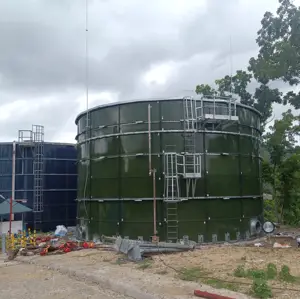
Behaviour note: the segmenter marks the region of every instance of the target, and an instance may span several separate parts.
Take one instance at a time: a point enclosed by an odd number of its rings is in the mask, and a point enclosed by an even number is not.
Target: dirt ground
[[[128,262],[124,256],[111,251],[93,250],[84,250],[56,256],[50,256],[18,257],[17,260],[33,260],[40,265],[58,264],[63,267],[71,268],[77,271],[82,271],[112,278],[117,281],[144,290],[160,298],[178,298],[182,299],[195,298],[192,293],[196,288],[232,297],[238,299],[251,298],[249,292],[253,280],[249,278],[239,278],[234,276],[234,271],[238,266],[242,266],[246,269],[265,269],[269,263],[275,264],[279,272],[283,265],[288,266],[292,275],[300,278],[300,268],[298,262],[300,258],[300,249],[294,248],[264,248],[224,245],[222,246],[209,246],[193,251],[167,255],[163,254],[152,256],[149,260],[138,263]],[[268,285],[272,288],[273,298],[300,298],[300,285],[299,281],[291,283],[282,282],[277,278],[268,281]],[[197,281],[186,281],[182,275],[183,271],[196,268],[201,270]],[[57,276],[56,283],[70,292],[72,283],[69,278]],[[0,268],[0,282],[7,280],[8,275],[14,275],[8,271],[13,271],[14,267]],[[74,299],[93,298],[96,291],[93,286],[89,291],[90,297],[80,297],[80,292],[74,292]],[[26,277],[27,281],[32,274],[35,278],[38,274],[54,277],[53,271],[46,275],[45,269],[40,272],[34,271]],[[103,289],[97,298],[126,298],[124,297],[110,297]],[[21,281],[21,273],[15,277]],[[57,292],[57,297],[50,298],[63,298]],[[23,263],[17,267],[24,267]],[[48,298],[42,296],[36,298]],[[82,285],[83,289],[88,286]],[[235,292],[239,292],[238,296]]]
[[[227,289],[243,293],[248,295],[253,281],[249,278],[238,278],[234,276],[234,272],[237,267],[241,265],[246,269],[265,269],[269,263],[275,264],[279,272],[283,265],[287,265],[290,269],[292,275],[300,277],[300,269],[298,261],[300,260],[300,250],[296,248],[267,248],[245,247],[228,246],[216,247],[211,246],[193,251],[176,254],[164,255],[154,255],[149,262],[135,263],[126,261],[122,256],[114,252],[96,251],[81,251],[58,257],[66,263],[71,263],[80,267],[89,267],[89,269],[102,269],[103,273],[108,273],[117,279],[125,279],[128,283],[132,283],[142,288],[148,288],[149,291],[154,293],[172,296],[175,298],[193,298],[192,293],[195,288],[200,288],[209,291],[215,291],[211,288],[207,287],[201,284],[208,284],[215,288],[219,288],[216,293],[228,296],[232,294]],[[272,290],[274,298],[300,298],[300,283],[287,283],[275,279],[267,281]],[[198,267],[204,275],[199,278],[198,284],[182,280],[181,273],[183,268],[190,269]],[[47,259],[53,260],[59,258],[51,256],[42,258],[45,263]],[[233,298],[241,299],[251,297],[239,295]],[[216,283],[219,279],[223,283]]]
[[[77,299],[131,299],[129,298],[100,288],[96,286],[86,284],[86,283],[71,279],[66,276],[53,271],[43,269],[37,266],[12,262],[6,265],[3,262],[0,266],[0,298],[21,299],[64,299],[68,298]]]

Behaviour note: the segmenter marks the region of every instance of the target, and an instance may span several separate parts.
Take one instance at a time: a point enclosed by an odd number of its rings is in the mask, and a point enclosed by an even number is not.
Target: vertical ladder
[[[37,231],[41,229],[43,207],[43,182],[44,160],[44,127],[39,125],[32,125],[33,137],[34,144],[33,159],[33,174],[34,178],[33,203],[34,223],[34,227]]]
[[[177,203],[180,199],[179,184],[179,179],[177,165],[177,152],[166,152],[165,155],[165,163],[164,167],[165,171],[165,193],[166,211],[167,233],[167,241],[178,241],[178,214]]]
[[[166,206],[167,212],[167,241],[176,242],[177,242],[178,238],[178,206],[177,201],[173,201],[175,202],[169,202],[165,203],[168,205]]]

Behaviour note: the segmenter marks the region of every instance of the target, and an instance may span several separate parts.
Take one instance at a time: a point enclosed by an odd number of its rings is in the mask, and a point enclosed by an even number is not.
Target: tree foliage
[[[262,146],[268,154],[266,159],[262,163],[262,180],[272,191],[274,200],[267,202],[266,216],[273,221],[272,209],[274,209],[278,221],[282,221],[286,223],[296,225],[300,225],[300,148],[297,144],[296,139],[300,131],[300,117],[293,115],[292,111],[288,110],[282,114],[282,118],[274,121],[274,124],[264,131],[265,127],[273,113],[273,103],[283,105],[290,104],[296,109],[300,109],[300,92],[295,92],[294,87],[300,84],[300,8],[295,5],[292,0],[279,0],[279,6],[275,14],[267,11],[264,15],[261,24],[261,28],[258,32],[256,41],[259,48],[257,56],[250,58],[247,70],[239,70],[232,76],[228,75],[215,81],[215,87],[205,84],[197,85],[195,93],[205,95],[218,95],[222,96],[235,95],[239,98],[241,103],[256,108],[262,115],[262,128],[263,134]],[[278,88],[271,88],[271,83],[282,81],[290,85],[291,90],[283,94]]]
[[[197,94],[208,95],[212,95],[216,94],[220,96],[228,96],[231,94],[237,95],[239,98],[241,103],[256,108],[262,115],[262,128],[267,121],[272,115],[272,107],[273,103],[282,103],[282,93],[277,89],[271,89],[267,84],[262,84],[258,87],[252,95],[248,90],[248,85],[250,84],[253,77],[251,73],[242,70],[238,70],[235,75],[231,76],[226,76],[223,78],[215,80],[215,83],[217,88],[215,89],[210,86],[206,84],[197,85],[195,90]]]
[[[270,158],[268,162],[264,161],[262,165],[262,177],[264,182],[272,185],[273,191],[273,197],[275,201],[276,212],[278,221],[284,220],[289,207],[293,205],[296,199],[298,201],[296,194],[300,193],[300,185],[296,178],[300,176],[300,156],[296,149],[296,137],[299,133],[299,124],[298,126],[299,117],[292,114],[291,109],[283,113],[281,120],[275,120],[274,125],[269,127],[269,132],[265,133],[263,146],[267,149]],[[297,213],[293,213],[287,218],[291,220],[291,215],[295,216]]]
[[[290,84],[291,86],[299,84],[300,80],[300,7],[296,7],[291,0],[279,0],[280,5],[275,15],[270,12],[266,12],[261,22],[261,28],[258,32],[258,36],[256,41],[259,47],[259,52],[257,58],[251,58],[250,61],[249,71],[253,73],[256,80],[262,84],[266,84],[270,81],[280,79]],[[292,105],[298,110],[300,107],[300,93],[296,94],[295,92],[291,91],[284,96],[284,103],[288,103]]]

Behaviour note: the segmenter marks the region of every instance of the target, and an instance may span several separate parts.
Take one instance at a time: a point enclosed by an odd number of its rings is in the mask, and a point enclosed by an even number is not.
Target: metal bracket
[[[189,244],[189,236],[188,235],[184,235],[183,237],[183,241],[185,245]]]
[[[202,235],[198,235],[198,244],[204,243],[204,236]]]
[[[217,234],[212,234],[212,242],[215,243],[219,240],[218,239]]]
[[[245,233],[245,238],[246,240],[250,238],[250,233],[248,229]]]
[[[230,241],[230,233],[228,232],[226,233],[225,234],[225,240],[226,242]]]

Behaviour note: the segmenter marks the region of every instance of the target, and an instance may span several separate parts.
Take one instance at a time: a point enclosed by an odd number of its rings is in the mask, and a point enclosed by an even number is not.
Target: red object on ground
[[[84,246],[82,247],[86,249],[89,248],[89,244],[86,242],[84,242],[82,246]]]
[[[195,296],[208,299],[235,299],[235,298],[219,295],[203,291],[197,290],[195,290],[194,293]]]
[[[71,251],[71,249],[67,247],[63,249],[64,253],[72,252]]]
[[[51,240],[51,237],[47,236],[49,237],[45,237],[40,239],[42,243],[43,242],[47,242]]]
[[[41,256],[47,255],[48,254],[48,250],[49,246],[47,246],[47,247],[43,249],[40,253]]]

